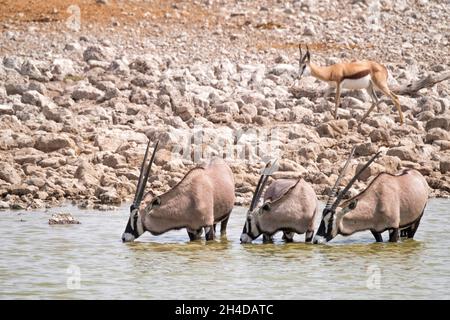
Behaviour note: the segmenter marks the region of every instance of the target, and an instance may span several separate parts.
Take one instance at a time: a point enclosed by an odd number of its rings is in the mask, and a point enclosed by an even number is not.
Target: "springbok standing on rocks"
[[[362,61],[355,61],[348,63],[339,63],[328,66],[321,66],[311,63],[310,58],[310,54],[308,46],[306,46],[307,50],[306,54],[302,55],[301,45],[299,45],[300,56],[299,63],[299,79],[303,75],[308,76],[310,75],[320,80],[325,81],[331,86],[336,86],[334,118],[337,118],[337,112],[340,105],[340,99],[341,89],[366,89],[372,100],[372,105],[362,118],[361,122],[369,115],[375,106],[378,106],[379,101],[375,92],[375,88],[382,92],[392,100],[399,114],[399,122],[403,125],[404,119],[398,97],[390,90],[387,83],[388,75],[388,71],[386,67],[376,62],[364,60]]]
[[[149,141],[142,165],[134,201],[130,208],[130,217],[122,237],[123,242],[133,241],[147,231],[154,235],[159,235],[170,230],[186,228],[190,239],[195,240],[199,239],[204,227],[206,240],[214,240],[216,223],[221,222],[221,234],[225,235],[227,223],[235,202],[235,188],[234,179],[231,169],[222,159],[216,158],[212,159],[208,165],[196,167],[190,170],[177,185],[167,192],[151,199],[145,206],[141,208],[141,201],[158,145],[156,144],[149,163],[145,169],[150,143]]]
[[[311,242],[314,232],[316,218],[318,214],[318,199],[312,187],[302,179],[282,179],[276,180],[269,186],[264,195],[264,204],[259,208],[255,210],[257,204],[270,174],[274,171],[275,164],[269,161],[261,176],[255,191],[247,216],[243,231],[240,239],[242,243],[247,243],[251,242],[263,233],[263,242],[270,242],[274,234],[279,231],[283,231],[283,239],[287,242],[292,242],[295,233],[301,234],[305,233],[305,242]]]
[[[336,192],[337,182],[333,188],[323,212],[322,220],[317,233],[314,239],[314,243],[328,242],[339,234],[346,236],[365,230],[371,231],[377,242],[383,242],[381,232],[389,230],[389,242],[398,242],[400,233],[408,238],[413,238],[425,209],[428,200],[429,188],[425,178],[416,170],[405,170],[398,175],[392,175],[384,172],[375,177],[366,189],[356,196],[340,204],[344,196],[361,174],[375,159],[381,153],[379,152],[368,161],[365,165],[349,182],[342,192]],[[338,181],[342,178],[345,168],[339,176]]]

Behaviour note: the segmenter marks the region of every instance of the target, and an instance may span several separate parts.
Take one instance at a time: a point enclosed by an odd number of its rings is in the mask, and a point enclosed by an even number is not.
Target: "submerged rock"
[[[52,214],[52,215],[48,222],[50,225],[61,224],[80,224],[80,222],[73,217],[70,213],[54,213],[56,214]]]

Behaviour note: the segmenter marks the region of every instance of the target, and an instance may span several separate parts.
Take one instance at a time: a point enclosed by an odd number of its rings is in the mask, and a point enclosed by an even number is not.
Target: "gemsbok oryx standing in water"
[[[235,202],[235,187],[233,174],[229,166],[221,158],[214,158],[207,165],[195,167],[188,172],[178,184],[165,193],[152,198],[141,207],[144,191],[157,149],[158,143],[156,143],[150,162],[146,165],[150,143],[149,141],[142,165],[134,200],[130,208],[130,217],[122,237],[123,242],[133,241],[147,231],[154,235],[159,235],[170,230],[186,228],[190,239],[195,240],[199,239],[204,227],[206,240],[214,240],[216,223],[221,222],[221,234],[225,235],[227,223]]]
[[[263,233],[263,242],[270,242],[274,234],[279,231],[283,231],[283,239],[287,242],[292,242],[295,233],[301,234],[305,233],[305,242],[311,242],[314,233],[316,217],[318,216],[318,199],[313,189],[307,182],[302,179],[278,179],[271,183],[264,195],[264,204],[255,210],[268,179],[274,170],[275,166],[275,162],[268,162],[261,175],[248,211],[245,224],[240,239],[242,243],[247,243],[251,242]]]
[[[398,97],[390,90],[387,83],[388,75],[388,71],[386,67],[376,62],[367,60],[359,61],[355,61],[347,63],[338,63],[328,66],[318,66],[310,61],[310,54],[308,46],[306,46],[307,50],[306,54],[302,55],[301,45],[299,45],[300,56],[299,63],[299,77],[310,75],[318,79],[326,82],[331,86],[336,87],[335,103],[334,118],[337,118],[337,112],[340,105],[340,95],[342,89],[366,89],[372,100],[372,104],[360,121],[362,122],[371,112],[375,106],[378,106],[379,101],[375,92],[375,88],[382,92],[392,100],[399,114],[399,122],[403,125],[404,119]]]
[[[423,215],[428,198],[429,188],[425,179],[418,171],[411,169],[405,170],[398,175],[394,175],[384,172],[375,177],[366,189],[354,197],[341,203],[342,199],[362,172],[373,162],[380,152],[373,156],[357,174],[349,182],[342,192],[337,192],[337,186],[353,153],[353,149],[345,167],[339,176],[337,182],[330,193],[330,196],[323,211],[322,218],[318,231],[314,239],[314,243],[328,242],[339,234],[345,236],[361,231],[370,230],[378,243],[383,241],[381,233],[389,230],[389,242],[398,242],[400,234],[409,238],[413,238]]]

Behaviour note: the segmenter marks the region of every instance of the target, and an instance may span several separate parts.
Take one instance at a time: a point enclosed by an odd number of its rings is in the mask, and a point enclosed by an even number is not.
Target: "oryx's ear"
[[[308,45],[306,45],[307,51],[306,55],[305,56],[307,62],[310,62],[310,54]]]
[[[152,203],[152,208],[158,208],[161,204],[161,198],[158,196],[153,199],[151,205]]]
[[[270,203],[266,203],[262,206],[262,210],[265,211],[270,211],[271,209]]]

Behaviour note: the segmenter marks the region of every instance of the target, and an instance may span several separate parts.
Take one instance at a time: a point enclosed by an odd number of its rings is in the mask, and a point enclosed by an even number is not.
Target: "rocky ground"
[[[92,0],[39,2],[0,0],[0,184],[0,209],[22,209],[56,205],[68,199],[85,208],[108,209],[132,198],[147,140],[160,141],[160,147],[148,188],[156,194],[168,190],[194,165],[214,155],[225,156],[235,175],[237,204],[247,204],[258,178],[259,169],[268,158],[278,156],[280,165],[275,177],[302,177],[311,183],[319,195],[327,194],[352,146],[356,146],[356,156],[343,183],[349,180],[359,165],[380,149],[384,154],[361,177],[350,193],[361,191],[372,177],[381,171],[398,172],[403,168],[416,168],[427,178],[433,196],[450,196],[450,89],[448,80],[412,95],[400,97],[407,124],[398,125],[396,112],[390,100],[383,96],[379,111],[360,124],[358,120],[370,105],[368,95],[363,91],[344,92],[338,120],[331,116],[333,97],[298,95],[298,88],[320,92],[327,85],[312,78],[297,79],[298,43],[309,44],[313,61],[319,64],[362,58],[374,59],[387,65],[392,75],[391,84],[405,84],[426,75],[449,70],[449,6],[441,1],[336,1],[212,1],[98,1]]]

